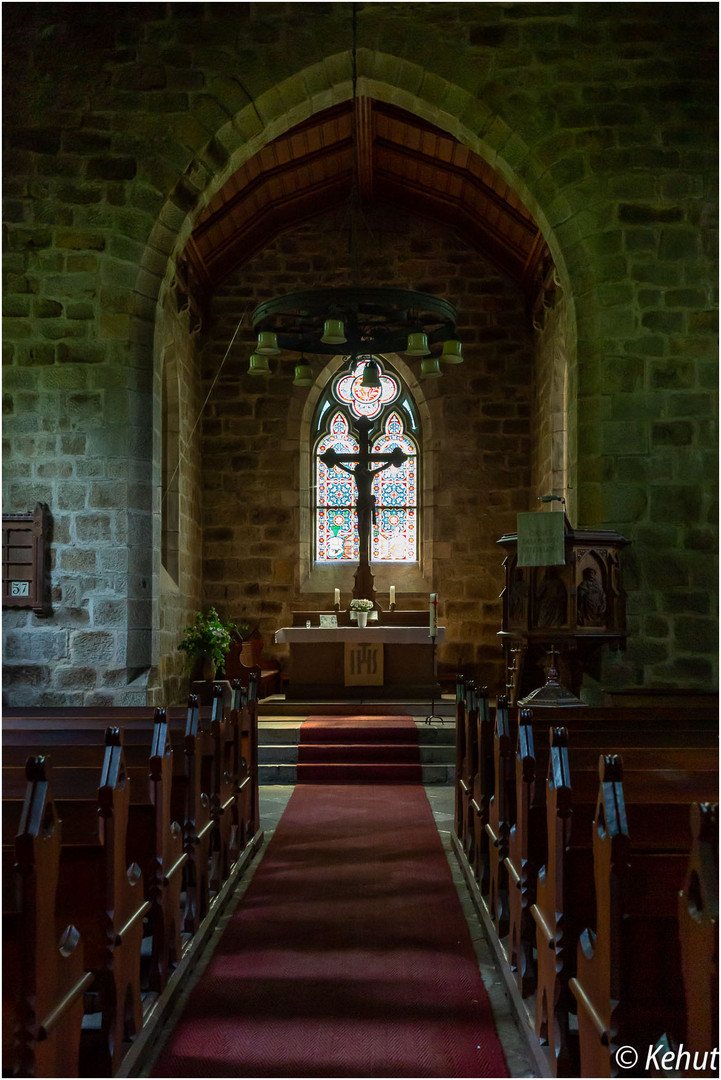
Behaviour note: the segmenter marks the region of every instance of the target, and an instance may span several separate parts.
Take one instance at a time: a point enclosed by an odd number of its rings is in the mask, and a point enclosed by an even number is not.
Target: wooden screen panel
[[[49,517],[46,505],[38,503],[33,512],[3,515],[2,572],[2,607],[30,608],[37,614],[47,614],[45,590],[45,560]]]

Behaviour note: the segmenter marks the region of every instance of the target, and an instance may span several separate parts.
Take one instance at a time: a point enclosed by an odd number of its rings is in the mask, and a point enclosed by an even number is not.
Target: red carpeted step
[[[387,717],[318,718],[310,717],[301,725],[301,742],[335,743],[346,742],[355,743],[368,742],[379,743],[383,742],[416,744],[418,735],[416,725],[411,716]]]
[[[393,763],[417,763],[419,759],[418,744],[336,743],[327,744],[321,743],[301,743],[298,748],[299,756],[299,763],[309,764],[332,763],[372,763],[376,762]]]
[[[363,784],[422,783],[417,727],[411,716],[383,716],[379,717],[311,717],[302,724],[295,781],[300,784]]]
[[[298,764],[296,772],[296,783],[301,784],[377,784],[422,783],[422,771],[420,763],[402,763],[398,764],[381,762],[365,763],[345,763],[331,762],[327,763]]]

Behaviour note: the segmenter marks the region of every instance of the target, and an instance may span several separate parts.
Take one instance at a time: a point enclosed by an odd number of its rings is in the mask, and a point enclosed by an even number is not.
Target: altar
[[[382,622],[362,628],[353,625],[319,626],[319,613],[315,612],[305,620],[311,624],[280,628],[275,634],[275,643],[289,645],[289,680],[286,690],[286,701],[332,700],[368,700],[372,698],[391,700],[429,700],[441,697],[441,688],[437,681],[434,644],[429,633],[428,614],[419,612],[395,612],[392,626],[386,621],[391,613],[382,613]],[[403,625],[395,620],[404,615],[416,622],[419,615],[425,620],[425,625]],[[435,641],[440,644],[445,638],[445,628],[438,626]]]

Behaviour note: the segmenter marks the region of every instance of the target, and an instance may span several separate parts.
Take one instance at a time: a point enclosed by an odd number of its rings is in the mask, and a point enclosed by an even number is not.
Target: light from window
[[[371,451],[386,454],[397,446],[409,456],[400,468],[390,467],[375,475],[372,490],[375,500],[375,519],[372,525],[370,557],[372,562],[398,562],[417,561],[418,554],[418,454],[416,441],[406,432],[406,427],[417,428],[414,411],[407,395],[401,402],[401,408],[383,409],[399,397],[401,387],[397,379],[387,374],[379,367],[380,387],[362,387],[362,373],[368,358],[360,358],[350,373],[340,376],[333,385],[331,401],[335,401],[336,411],[329,410],[328,398],[320,404],[317,423],[328,420],[315,449],[316,505],[315,558],[316,562],[357,561],[359,552],[356,508],[356,483],[348,473],[338,468],[329,469],[319,458],[330,447],[340,453],[358,453],[358,443],[351,429],[352,417],[380,418],[380,431],[371,442]]]

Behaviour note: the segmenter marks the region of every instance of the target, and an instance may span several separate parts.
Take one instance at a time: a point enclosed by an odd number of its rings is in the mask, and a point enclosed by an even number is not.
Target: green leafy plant
[[[352,599],[350,602],[350,610],[361,611],[371,611],[373,608],[373,602],[367,599]]]
[[[222,667],[231,642],[231,635],[238,630],[233,622],[223,622],[215,608],[211,606],[206,615],[198,611],[194,623],[185,627],[183,639],[177,649],[187,652],[192,658],[201,657],[210,657],[215,661],[216,665]]]

